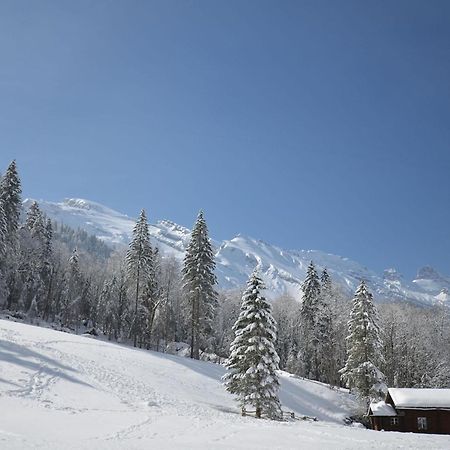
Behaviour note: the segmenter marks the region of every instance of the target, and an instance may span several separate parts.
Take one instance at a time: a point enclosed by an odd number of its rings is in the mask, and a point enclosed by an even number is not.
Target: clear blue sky
[[[55,200],[74,196],[96,200],[135,217],[142,206],[148,209],[150,219],[167,218],[191,227],[199,208],[204,208],[212,236],[222,240],[240,232],[288,248],[319,249],[351,257],[378,271],[393,265],[409,277],[420,265],[429,264],[450,275],[450,1],[363,1],[261,1],[137,1],[39,1],[3,0],[0,4],[0,166],[2,171],[13,157],[17,159],[26,196]]]

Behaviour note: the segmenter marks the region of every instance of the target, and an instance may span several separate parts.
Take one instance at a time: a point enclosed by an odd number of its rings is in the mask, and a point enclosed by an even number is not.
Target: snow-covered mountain
[[[431,267],[425,267],[419,270],[416,279],[408,282],[394,269],[387,269],[382,276],[350,259],[316,250],[285,250],[265,242],[241,235],[238,235],[231,239],[222,242],[212,241],[216,249],[217,274],[221,289],[232,289],[244,286],[248,276],[255,266],[259,267],[268,289],[268,295],[274,298],[286,293],[298,298],[300,294],[300,286],[305,277],[307,266],[311,260],[321,269],[326,267],[334,280],[349,292],[354,291],[361,278],[367,280],[376,298],[381,301],[406,300],[421,304],[449,303],[450,278],[443,276]],[[81,199],[66,199],[61,202],[38,201],[41,208],[51,219],[68,225],[74,228],[80,228],[112,245],[127,245],[130,240],[135,221],[134,219],[95,202]],[[190,230],[171,221],[162,220],[150,225],[150,236],[164,254],[170,254],[181,260],[189,238]],[[26,209],[33,199],[28,199],[23,202]]]

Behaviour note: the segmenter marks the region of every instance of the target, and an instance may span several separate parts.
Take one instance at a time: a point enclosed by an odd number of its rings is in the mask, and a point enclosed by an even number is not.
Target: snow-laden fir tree
[[[214,273],[215,267],[214,255],[210,239],[209,240],[207,226],[202,211],[200,211],[192,231],[190,241],[186,250],[183,269],[183,286],[190,311],[191,358],[199,359],[200,351],[200,341],[202,336],[204,337],[212,332],[211,325],[217,301],[217,294],[214,286],[218,283]]]
[[[255,408],[257,418],[264,414],[271,418],[276,419],[281,417],[281,408],[278,396],[279,383],[277,372],[279,365],[279,358],[275,348],[277,330],[276,323],[272,315],[271,306],[263,295],[264,285],[256,269],[249,278],[246,289],[243,294],[240,314],[233,328],[235,336],[230,348],[230,355],[226,363],[228,371],[223,378],[226,387],[229,392],[236,395],[244,413],[247,404]]]
[[[45,223],[44,234],[44,243],[42,249],[42,256],[41,275],[44,282],[47,287],[47,292],[50,287],[50,281],[52,269],[53,239],[53,232],[51,220],[47,219]]]
[[[1,265],[2,277],[0,290],[2,291],[2,302],[6,301],[7,308],[10,309],[13,304],[19,304],[21,294],[20,283],[18,273],[19,260],[18,247],[18,234],[21,205],[21,183],[19,178],[15,161],[12,161],[0,181],[0,200],[3,210],[3,219],[6,223],[1,225],[4,230],[4,235],[3,240],[5,249],[4,252],[3,261],[0,260]]]
[[[115,276],[110,280],[106,280],[103,285],[96,307],[96,320],[102,324],[102,332],[107,335],[109,340],[111,340],[113,335],[114,329],[114,299],[113,297],[117,282]]]
[[[6,241],[7,237],[6,218],[4,211],[3,206],[2,200],[0,198],[0,305],[5,304],[8,294],[6,279],[6,272],[7,250],[7,246]]]
[[[43,233],[43,228],[45,228],[43,217],[42,213],[37,202],[33,201],[28,210],[25,223],[25,227],[29,230],[32,236],[41,232]]]
[[[331,385],[338,385],[337,367],[335,362],[334,347],[333,324],[333,316],[331,308],[332,290],[332,282],[330,277],[326,268],[322,272],[320,280],[320,299],[317,323],[318,348],[317,349],[318,359],[319,381],[325,382]]]
[[[133,230],[133,236],[126,255],[127,272],[130,280],[135,285],[134,306],[134,313],[132,331],[135,348],[137,344],[138,337],[141,332],[141,323],[139,311],[139,300],[141,296],[141,290],[147,281],[152,270],[153,262],[153,251],[150,243],[149,230],[146,214],[143,208]]]
[[[371,399],[381,398],[386,389],[385,380],[384,375],[379,368],[383,361],[382,348],[383,348],[377,310],[373,302],[373,298],[364,281],[361,281],[353,299],[353,304],[348,325],[347,349],[348,357],[344,368],[340,371],[343,380],[349,387],[353,391],[362,399],[368,403]]]
[[[0,186],[0,198],[3,208],[6,220],[6,232],[7,242],[11,245],[15,245],[17,238],[17,233],[19,226],[20,213],[22,201],[21,200],[21,183],[19,178],[15,161],[12,161],[1,179]]]
[[[126,321],[129,311],[128,312],[129,305],[127,285],[127,278],[124,270],[120,269],[119,270],[116,277],[116,283],[114,283],[113,294],[114,301],[113,305],[114,311],[113,310],[114,320],[114,333],[115,339],[122,339],[126,326]]]
[[[142,321],[141,319],[142,326],[143,338],[146,348],[149,349],[151,345],[153,326],[156,314],[164,299],[161,290],[160,281],[161,277],[160,270],[160,262],[159,251],[156,246],[153,251],[151,271],[150,271],[143,290],[141,310],[142,314]]]
[[[78,250],[75,247],[68,261],[67,271],[65,275],[65,287],[62,296],[61,313],[62,323],[66,326],[70,326],[74,320],[78,319],[79,306],[82,295],[83,287],[83,278],[80,270]]]
[[[3,202],[0,198],[0,270],[2,266],[2,262],[6,252],[7,227],[6,221],[6,217],[5,212],[3,206]]]
[[[321,306],[321,294],[319,277],[316,270],[315,266],[311,260],[308,267],[305,280],[302,285],[303,296],[300,314],[300,325],[301,341],[300,356],[303,375],[311,379],[319,379],[319,364],[317,351],[319,342],[317,323]]]
[[[14,289],[19,296],[19,307],[28,311],[34,298],[38,306],[42,305],[45,294],[45,287],[41,275],[41,270],[43,262],[42,253],[43,255],[45,227],[42,214],[37,203],[33,202],[28,211],[25,223],[19,228],[16,252],[12,250],[15,247],[9,246],[9,254],[16,254],[18,266],[15,275],[10,278],[14,280]]]

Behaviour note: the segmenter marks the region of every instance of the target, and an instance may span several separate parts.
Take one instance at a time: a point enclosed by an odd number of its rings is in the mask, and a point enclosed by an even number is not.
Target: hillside
[[[407,301],[426,305],[449,302],[450,278],[440,275],[434,268],[426,267],[419,270],[417,278],[410,281],[406,280],[394,269],[388,269],[381,275],[358,263],[347,258],[316,250],[285,250],[260,240],[238,235],[231,239],[221,242],[213,241],[216,251],[217,275],[221,289],[235,289],[243,286],[254,267],[258,266],[267,287],[269,296],[276,297],[286,293],[298,298],[302,281],[304,280],[307,266],[311,260],[321,269],[326,267],[334,280],[349,294],[353,292],[361,279],[367,280],[376,299],[384,301]],[[129,243],[134,223],[134,219],[95,202],[81,199],[66,199],[62,203],[39,201],[41,209],[52,219],[75,228],[80,228],[111,245],[125,245]],[[189,238],[189,229],[167,220],[162,220],[150,225],[150,236],[164,254],[170,254],[181,260]],[[24,201],[25,209],[31,204],[32,200],[28,199]]]
[[[281,398],[284,408],[297,413],[318,416],[319,422],[300,421],[281,423],[241,417],[234,399],[225,391],[220,382],[224,370],[222,366],[127,347],[38,327],[0,320],[0,408],[3,412],[0,430],[0,448],[11,450],[38,449],[54,450],[67,449],[212,449],[261,449],[412,448],[445,448],[448,444],[448,437],[377,432],[343,425],[342,419],[350,413],[354,401],[347,393],[333,391],[323,385],[290,377],[284,372],[281,377]]]

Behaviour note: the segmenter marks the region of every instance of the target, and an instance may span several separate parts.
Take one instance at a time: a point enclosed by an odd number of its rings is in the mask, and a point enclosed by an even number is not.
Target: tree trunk
[[[195,331],[194,352],[194,359],[199,360],[199,337],[200,317],[199,319],[200,313],[200,301],[199,296],[197,296],[195,308]]]
[[[138,302],[139,290],[140,272],[140,268],[138,265],[137,276],[136,286],[135,301],[135,306],[134,335],[134,347],[138,346],[137,345],[137,326],[138,320],[137,322],[138,310]]]
[[[191,347],[190,358],[193,359],[194,359],[194,355],[195,335],[195,300],[193,297],[192,302],[192,306],[191,325]]]

